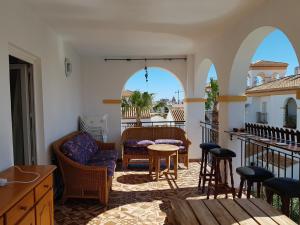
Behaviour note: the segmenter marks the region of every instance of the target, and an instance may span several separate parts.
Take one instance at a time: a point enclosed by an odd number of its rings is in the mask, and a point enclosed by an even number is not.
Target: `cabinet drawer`
[[[46,179],[41,182],[35,189],[35,200],[38,201],[39,201],[40,198],[50,189],[52,189],[53,183],[53,176],[51,175],[49,175]]]
[[[4,225],[3,217],[0,217],[0,225]]]
[[[20,223],[17,224],[19,225],[33,225],[37,224],[35,222],[35,210],[33,209],[25,216],[24,220],[23,218]]]
[[[7,221],[7,225],[14,225],[18,221],[33,207],[34,203],[34,194],[32,190],[30,193],[29,193],[21,200],[15,205],[6,213]]]

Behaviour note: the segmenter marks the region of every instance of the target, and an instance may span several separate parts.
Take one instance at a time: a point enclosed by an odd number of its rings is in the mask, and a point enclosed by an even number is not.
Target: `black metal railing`
[[[219,137],[219,128],[218,124],[214,124],[206,122],[200,121],[200,126],[202,130],[202,142],[211,143],[218,143]]]
[[[240,142],[240,165],[243,166],[256,165],[265,168],[274,173],[275,177],[280,177],[291,178],[299,180],[300,168],[300,131],[294,130],[286,129],[255,124],[246,123],[245,126],[245,133],[237,132],[229,132],[231,140],[234,135]],[[211,124],[201,122],[202,132],[202,142],[216,142],[217,138],[214,136],[218,134],[218,130],[213,128]],[[291,201],[290,208],[290,218],[297,222],[299,221],[299,199],[297,197]],[[280,209],[281,205],[280,197],[275,195],[273,199],[273,206]],[[255,186],[251,195],[256,196]],[[264,194],[260,197],[266,199]]]
[[[269,144],[269,143],[250,136],[245,136],[243,137],[239,136],[238,138],[241,142],[241,166],[245,166],[254,165],[265,168],[274,173],[275,177],[283,177],[288,178],[299,179],[300,169],[299,163],[300,161],[300,156],[298,152],[291,151],[285,146],[284,148],[277,145]],[[290,210],[290,216],[293,220],[298,221],[299,219],[299,199],[295,199],[291,201]],[[273,207],[280,208],[281,204],[279,196],[275,196],[273,202]],[[282,140],[278,143],[283,145],[287,144]],[[256,196],[256,191],[253,190],[252,195]],[[262,198],[266,198],[263,194]],[[273,140],[277,141],[276,139]]]
[[[125,130],[127,128],[140,126],[145,127],[167,127],[165,126],[172,127],[177,127],[182,129],[185,130],[185,121],[149,121],[145,122],[141,122],[139,125],[137,122],[122,122],[121,125],[122,130]]]

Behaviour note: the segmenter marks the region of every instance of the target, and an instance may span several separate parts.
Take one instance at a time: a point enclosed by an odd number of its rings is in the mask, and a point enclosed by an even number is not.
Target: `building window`
[[[293,129],[296,129],[297,123],[297,105],[296,101],[292,98],[289,98],[286,103],[285,108],[285,127]]]

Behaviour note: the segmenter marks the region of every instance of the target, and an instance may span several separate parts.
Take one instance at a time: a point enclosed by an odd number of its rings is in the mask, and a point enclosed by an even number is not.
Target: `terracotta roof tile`
[[[135,108],[131,107],[126,110],[123,107],[122,110],[122,119],[135,119],[136,117],[136,115]],[[151,118],[150,109],[148,110],[143,110],[142,112],[141,119],[147,119]]]
[[[253,87],[246,90],[246,94],[262,92],[270,91],[283,90],[295,89],[300,88],[300,75],[292,75],[294,76],[289,76],[285,77],[272,81],[262,84],[258,86]]]
[[[175,108],[171,109],[171,114],[172,116],[174,121],[184,121],[184,109],[182,108]]]

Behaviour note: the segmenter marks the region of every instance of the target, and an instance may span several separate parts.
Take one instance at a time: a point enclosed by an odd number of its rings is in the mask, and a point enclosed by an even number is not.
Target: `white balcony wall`
[[[35,15],[33,11],[19,2],[12,1],[1,1],[0,14],[0,28],[1,32],[0,39],[0,123],[0,170],[7,168],[13,164],[13,151],[10,101],[9,64],[9,45],[17,46],[13,49],[18,49],[20,53],[25,53],[35,59],[35,70],[34,72],[36,112],[37,147],[38,163],[43,164],[49,163],[50,145],[54,140],[76,129],[78,117],[81,113],[82,108],[81,103],[81,87],[80,58],[71,46],[64,44],[61,38]],[[69,56],[73,65],[73,72],[70,78],[66,78],[64,68],[64,58]]]

